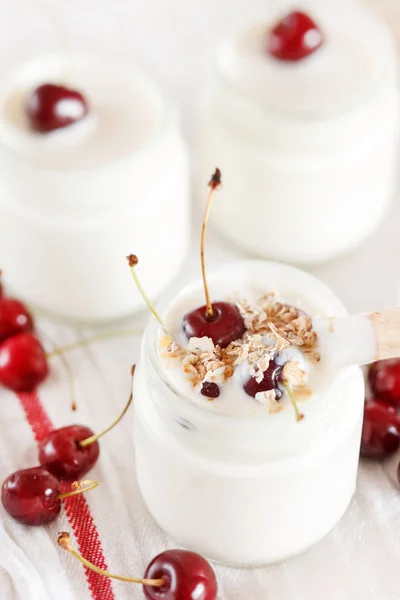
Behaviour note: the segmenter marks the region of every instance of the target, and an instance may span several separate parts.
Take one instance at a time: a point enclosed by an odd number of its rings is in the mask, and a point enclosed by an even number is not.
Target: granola
[[[276,301],[274,293],[267,293],[255,302],[244,300],[237,301],[236,304],[245,323],[246,332],[241,339],[233,341],[225,348],[215,345],[209,337],[198,338],[194,337],[189,340],[187,348],[183,348],[168,336],[163,336],[160,343],[163,358],[178,360],[193,387],[200,389],[202,384],[206,382],[223,383],[233,376],[236,367],[243,364],[247,365],[250,376],[261,382],[271,360],[284,349],[293,346],[299,348],[308,360],[313,363],[318,362],[320,358],[317,348],[317,336],[312,327],[312,319],[296,307]],[[291,387],[303,390],[305,397],[307,388],[306,384],[307,374],[296,361],[292,360],[284,364],[282,372],[284,379]],[[270,412],[276,412],[282,408],[276,399],[274,390],[258,393],[255,399],[267,406]]]

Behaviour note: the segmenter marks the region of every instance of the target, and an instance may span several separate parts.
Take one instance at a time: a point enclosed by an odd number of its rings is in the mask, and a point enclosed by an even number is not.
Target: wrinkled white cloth
[[[3,72],[11,61],[43,52],[69,49],[134,54],[158,78],[180,105],[188,138],[194,140],[195,122],[194,116],[204,69],[213,50],[215,38],[230,14],[249,5],[242,0],[206,0],[190,3],[179,0],[114,1],[94,0],[79,1],[43,0],[32,2],[0,0],[0,20],[2,24],[0,68]],[[216,565],[221,600],[400,600],[400,491],[394,476],[399,456],[383,464],[363,463],[360,468],[357,493],[345,517],[330,535],[307,553],[284,563],[263,569],[234,569]],[[91,475],[102,482],[101,487],[86,496],[99,533],[108,567],[114,572],[140,576],[153,556],[174,544],[154,522],[143,504],[136,484],[131,410],[122,423],[101,441],[101,458]],[[52,359],[52,375],[40,391],[40,397],[54,425],[58,427],[75,422],[86,424],[98,432],[113,420],[126,401],[130,384],[129,367],[139,357],[139,336],[97,342],[68,354],[77,389],[78,411],[71,414],[66,376],[59,359]],[[58,531],[70,529],[65,513],[53,524],[40,528],[26,528],[11,520],[0,506],[0,600],[91,600],[82,566],[56,545]],[[400,208],[399,203],[377,233],[356,252],[313,271],[330,285],[352,311],[365,311],[394,305],[398,300],[400,241],[399,230]],[[37,447],[21,408],[13,394],[0,389],[0,480],[15,470],[37,464]],[[60,345],[92,334],[56,324],[42,317],[38,324]],[[213,264],[242,255],[211,234],[207,254]],[[113,586],[116,600],[139,600],[144,597],[140,586],[114,581]],[[199,275],[197,253],[195,249],[182,280]],[[125,326],[140,328],[144,320],[137,318]]]

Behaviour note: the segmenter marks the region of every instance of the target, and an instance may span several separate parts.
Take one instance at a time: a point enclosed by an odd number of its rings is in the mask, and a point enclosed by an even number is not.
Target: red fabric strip
[[[81,494],[63,500],[66,514],[71,526],[81,554],[88,560],[104,570],[108,568],[105,559],[98,532],[85,497]],[[36,392],[32,393],[19,393],[18,397],[34,436],[38,443],[46,437],[54,428]],[[111,580],[96,573],[84,567],[89,589],[93,600],[115,600]],[[70,485],[64,482],[61,486],[62,492],[70,490]]]

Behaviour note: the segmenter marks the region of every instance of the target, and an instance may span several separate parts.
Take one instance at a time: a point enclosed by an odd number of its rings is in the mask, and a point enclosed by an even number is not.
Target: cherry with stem
[[[105,429],[99,433],[95,434],[90,428],[82,425],[72,425],[53,430],[40,444],[39,449],[39,463],[55,476],[60,479],[73,480],[81,477],[92,469],[98,459],[100,451],[98,440],[116,426],[124,416],[132,402],[133,396],[132,388],[135,366],[132,366],[131,373],[131,391],[127,402],[124,408],[118,417]]]
[[[229,345],[233,341],[242,337],[245,332],[245,327],[244,322],[236,306],[226,302],[211,302],[211,299],[207,282],[205,260],[205,245],[206,235],[212,201],[216,191],[221,186],[221,173],[217,167],[209,182],[209,193],[202,225],[200,249],[201,265],[203,284],[206,304],[186,314],[183,319],[183,328],[188,339],[195,337],[210,337],[215,344],[223,348]]]
[[[149,600],[162,599],[167,600],[215,600],[217,595],[217,583],[214,571],[209,563],[200,555],[191,551],[174,549],[164,551],[155,557],[148,566],[143,579],[117,575],[96,566],[80,555],[71,545],[70,537],[67,532],[62,532],[58,538],[58,545],[67,551],[89,569],[102,576],[133,583],[142,584],[145,597]]]
[[[45,468],[40,466],[14,472],[3,483],[1,494],[2,504],[8,514],[21,523],[34,526],[43,525],[52,521],[57,517],[61,510],[61,501],[68,498],[93,489],[98,486],[99,482],[94,480],[76,481],[71,484],[71,491],[61,493],[59,480]]]

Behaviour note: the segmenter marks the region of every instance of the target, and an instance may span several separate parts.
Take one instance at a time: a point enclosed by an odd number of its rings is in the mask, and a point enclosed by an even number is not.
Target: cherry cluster
[[[368,369],[368,381],[372,396],[365,401],[363,428],[362,432],[361,453],[363,457],[377,459],[392,455],[400,448],[400,358],[375,362]],[[400,464],[398,465],[398,476],[400,482]]]
[[[45,352],[40,342],[34,334],[34,322],[32,316],[22,302],[5,294],[3,286],[0,281],[0,385],[17,392],[31,392],[47,377],[49,370]]]

